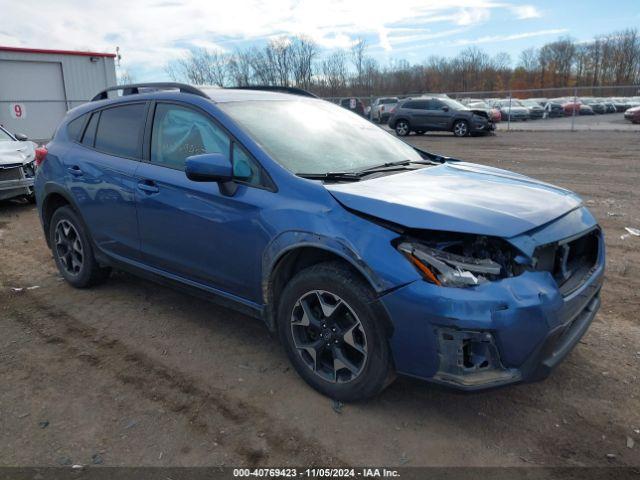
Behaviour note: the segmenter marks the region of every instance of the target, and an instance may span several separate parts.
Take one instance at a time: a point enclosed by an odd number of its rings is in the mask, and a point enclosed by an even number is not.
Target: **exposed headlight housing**
[[[426,281],[437,285],[449,287],[471,287],[490,281],[513,276],[521,272],[521,268],[515,260],[516,254],[515,249],[502,240],[486,237],[461,235],[454,240],[441,242],[424,242],[420,240],[406,238],[399,241],[396,245],[397,249],[405,255],[421,274]]]

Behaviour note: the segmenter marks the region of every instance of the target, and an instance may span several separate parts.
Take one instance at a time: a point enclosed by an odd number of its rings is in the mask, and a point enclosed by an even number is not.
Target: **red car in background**
[[[640,123],[640,106],[636,106],[628,109],[624,112],[624,118],[627,120],[631,121],[632,123],[636,124]]]

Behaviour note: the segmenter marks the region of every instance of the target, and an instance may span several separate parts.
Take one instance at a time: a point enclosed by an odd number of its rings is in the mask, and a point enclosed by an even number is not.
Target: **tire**
[[[456,122],[455,120],[452,130],[453,132],[456,137],[464,137],[468,135],[469,135],[469,126],[467,121],[463,120],[457,120]]]
[[[396,122],[395,129],[396,135],[401,137],[406,136],[411,132],[409,123],[405,120],[399,120]]]
[[[101,267],[95,259],[92,246],[83,223],[75,211],[70,206],[64,206],[55,211],[50,221],[49,228],[49,238],[55,262],[61,275],[68,283],[77,288],[86,288],[100,283],[106,280],[110,273],[111,269],[107,267]]]
[[[387,335],[383,324],[386,313],[383,308],[376,300],[373,290],[361,279],[357,273],[340,262],[326,262],[306,268],[293,277],[282,292],[278,307],[278,332],[287,354],[296,371],[311,387],[331,398],[343,401],[357,401],[372,397],[381,392],[395,377]]]

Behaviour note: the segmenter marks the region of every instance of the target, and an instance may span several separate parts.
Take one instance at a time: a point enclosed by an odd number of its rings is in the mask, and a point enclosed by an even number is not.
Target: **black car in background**
[[[456,137],[463,137],[471,134],[488,133],[494,130],[495,126],[485,109],[470,109],[461,103],[449,98],[439,97],[419,97],[407,99],[401,102],[392,114],[388,123],[389,127],[395,130],[397,136],[405,136],[412,132],[420,134],[430,131],[451,131]]]
[[[546,118],[555,118],[564,117],[565,115],[564,109],[562,104],[558,102],[552,101],[548,101],[544,103],[543,108],[546,114]]]

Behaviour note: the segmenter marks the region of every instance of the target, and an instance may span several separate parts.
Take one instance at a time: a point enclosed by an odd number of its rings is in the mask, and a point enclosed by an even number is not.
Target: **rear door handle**
[[[69,173],[75,176],[79,176],[83,175],[83,171],[81,170],[79,166],[75,165],[71,167],[70,167],[67,169]]]
[[[150,194],[159,192],[159,189],[157,185],[151,180],[141,180],[138,184],[138,189],[146,193]]]

